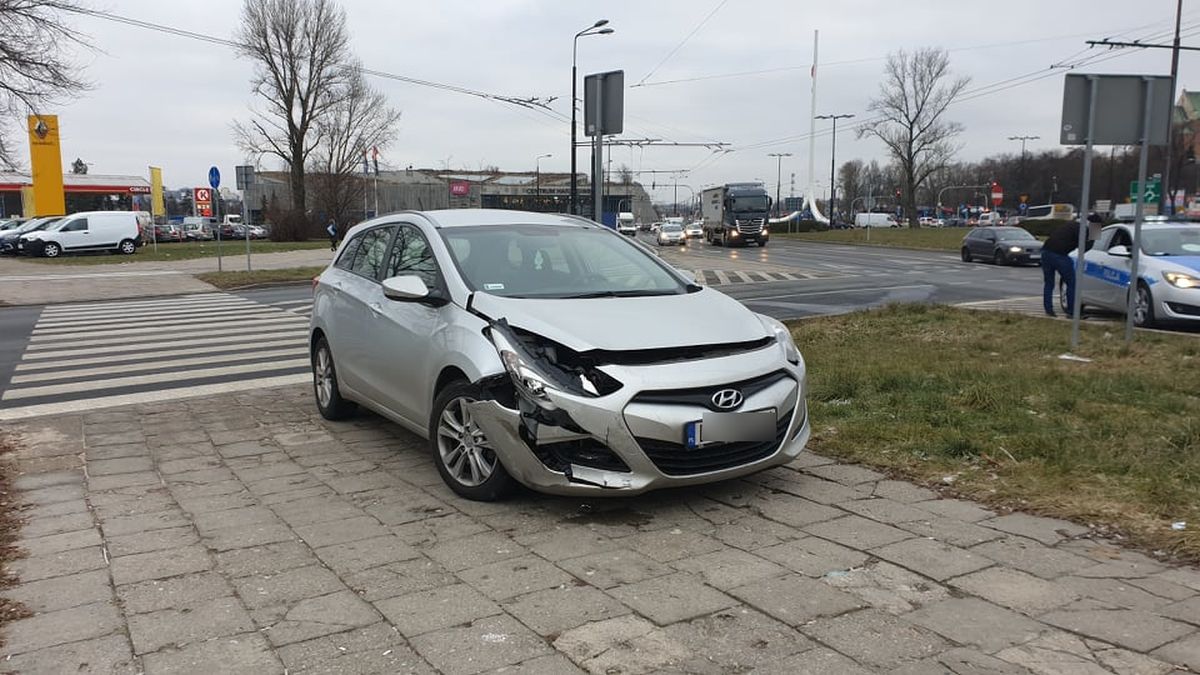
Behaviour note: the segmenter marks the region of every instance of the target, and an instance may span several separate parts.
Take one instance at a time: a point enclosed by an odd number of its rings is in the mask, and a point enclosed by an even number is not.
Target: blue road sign
[[[219,188],[220,182],[220,172],[216,166],[212,166],[209,171],[208,176],[210,186],[215,190]]]

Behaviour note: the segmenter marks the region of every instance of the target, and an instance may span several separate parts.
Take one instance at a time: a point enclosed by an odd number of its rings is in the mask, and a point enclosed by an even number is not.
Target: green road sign
[[[1145,188],[1146,203],[1156,203],[1161,199],[1162,189],[1161,179],[1154,179],[1146,181]],[[1131,181],[1129,194],[1131,203],[1137,203],[1139,200],[1138,187],[1138,181]]]

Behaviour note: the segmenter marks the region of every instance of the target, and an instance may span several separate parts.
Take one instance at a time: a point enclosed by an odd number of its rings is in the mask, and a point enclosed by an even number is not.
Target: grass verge
[[[322,272],[326,268],[319,266],[300,267],[258,270],[248,272],[242,271],[215,272],[196,274],[196,278],[222,289],[235,288],[259,284],[291,282],[307,282]]]
[[[1200,383],[1186,374],[1200,365],[1200,341],[1191,336],[1140,333],[1132,349],[1124,349],[1121,337],[1100,326],[1086,326],[1081,354],[1093,359],[1089,364],[1060,360],[1069,338],[1069,324],[1019,316],[921,305],[907,305],[795,323],[792,330],[808,362],[813,439],[810,447],[821,454],[874,466],[927,485],[951,486],[955,492],[981,501],[1108,528],[1139,545],[1193,561],[1200,560]],[[1188,523],[1182,531],[1170,527],[1179,520]]]
[[[217,257],[217,244],[214,240],[207,242],[183,242],[159,243],[156,252],[152,244],[148,243],[131,256],[108,253],[99,253],[61,256],[57,258],[24,257],[20,260],[57,265],[85,265],[156,261],[174,261],[213,257]],[[285,252],[298,250],[329,249],[329,240],[316,240],[297,242],[277,242],[264,240],[250,241],[251,254]],[[244,256],[246,248],[244,240],[222,241],[221,248],[222,255],[231,257]]]
[[[957,252],[961,247],[962,240],[969,230],[968,228],[922,228],[914,230],[907,228],[873,228],[869,230],[865,229],[832,230],[823,232],[779,233],[772,232],[772,237],[780,237],[799,240],[830,243],[853,244],[926,250],[953,251]]]

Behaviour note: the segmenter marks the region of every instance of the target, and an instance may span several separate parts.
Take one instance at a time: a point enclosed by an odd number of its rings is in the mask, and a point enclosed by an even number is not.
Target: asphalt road
[[[235,292],[0,309],[0,420],[134,403],[153,403],[186,395],[217,394],[308,381],[306,337],[311,294],[308,284]],[[962,263],[954,254],[829,245],[775,239],[765,248],[724,249],[693,240],[689,246],[660,250],[664,259],[760,312],[782,319],[841,313],[896,302],[960,303],[1034,296],[1040,292],[1040,269]]]

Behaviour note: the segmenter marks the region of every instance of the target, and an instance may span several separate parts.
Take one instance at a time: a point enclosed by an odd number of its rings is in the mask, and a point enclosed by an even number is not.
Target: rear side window
[[[356,253],[362,241],[363,235],[360,234],[347,241],[343,247],[340,255],[335,264],[336,267],[346,270],[350,270],[352,264]]]
[[[361,243],[356,251],[350,267],[350,271],[367,278],[375,280],[379,279],[395,227],[379,227],[371,230],[363,234]]]

